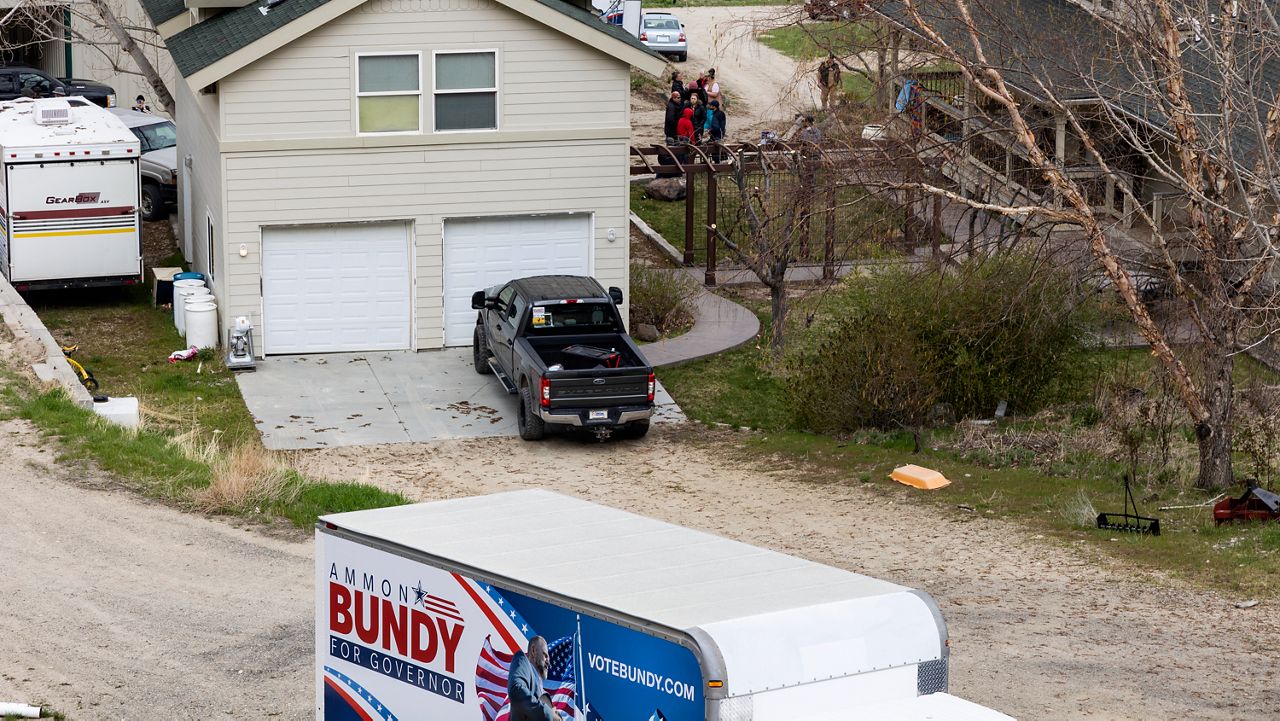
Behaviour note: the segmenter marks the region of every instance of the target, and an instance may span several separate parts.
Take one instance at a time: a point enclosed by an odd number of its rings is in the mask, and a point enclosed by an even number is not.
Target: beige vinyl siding
[[[223,237],[223,165],[214,124],[218,117],[218,97],[214,95],[195,95],[185,82],[177,85],[178,116],[183,119],[178,137],[177,157],[180,165],[185,157],[192,156],[192,165],[189,174],[191,188],[180,188],[180,193],[191,193],[191,205],[192,257],[188,259],[195,270],[207,272],[209,265],[206,235],[207,217],[212,216],[216,235]],[[215,246],[221,251],[215,263],[214,285],[211,289],[220,300],[225,297],[227,280],[225,243],[216,242]],[[179,215],[179,228],[186,228],[185,219],[181,216],[184,204],[180,196],[177,204]],[[220,304],[220,314],[226,318]]]
[[[442,229],[445,218],[568,212],[592,213],[594,218],[593,260],[595,275],[606,285],[626,286],[628,253],[627,188],[628,147],[625,140],[608,141],[486,144],[409,149],[291,152],[270,154],[227,154],[227,186],[226,247],[234,250],[244,243],[249,251],[245,259],[229,251],[230,273],[225,318],[246,315],[260,328],[260,243],[262,226],[381,220],[408,220],[414,228],[416,261],[415,346],[421,350],[443,345]],[[611,227],[617,240],[606,238]]]
[[[225,140],[355,136],[354,55],[358,52],[421,51],[424,133],[433,130],[432,85],[432,50],[497,50],[499,67],[499,124],[501,131],[627,127],[629,107],[629,72],[626,64],[490,0],[373,0],[219,82],[224,110]]]

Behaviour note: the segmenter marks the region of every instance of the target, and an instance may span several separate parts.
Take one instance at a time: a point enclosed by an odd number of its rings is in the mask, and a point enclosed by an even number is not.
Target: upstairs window
[[[421,62],[419,52],[357,56],[358,133],[416,133],[421,131],[421,93],[420,70]]]
[[[436,53],[434,57],[434,126],[436,131],[469,131],[496,130],[498,126],[498,95],[495,51],[450,51]]]

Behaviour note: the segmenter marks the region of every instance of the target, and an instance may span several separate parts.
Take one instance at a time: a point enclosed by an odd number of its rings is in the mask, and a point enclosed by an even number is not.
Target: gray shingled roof
[[[156,26],[157,26],[187,11],[183,0],[140,0],[143,7]]]
[[[988,0],[971,4],[974,22],[982,39],[989,64],[1001,68],[1006,81],[1029,96],[1042,99],[1045,94],[1039,83],[1046,83],[1054,95],[1063,100],[1102,99],[1158,129],[1167,129],[1167,119],[1147,83],[1161,74],[1149,58],[1140,57],[1129,48],[1118,47],[1115,32],[1075,4],[1064,0]],[[1218,132],[1214,119],[1224,84],[1221,69],[1210,56],[1212,42],[1201,46],[1185,45],[1182,58],[1188,95],[1206,133]],[[1239,51],[1235,72],[1252,83],[1262,98],[1272,97],[1280,84],[1280,61],[1272,52],[1261,57]],[[950,4],[924,4],[923,18],[962,54],[973,52],[966,28],[958,21]],[[1233,151],[1242,159],[1255,152],[1259,139],[1257,128],[1242,120],[1231,128]],[[902,0],[885,0],[875,6],[878,12],[909,29],[915,25]],[[1265,117],[1267,108],[1258,107],[1259,118]],[[1206,25],[1205,35],[1215,32]],[[1238,80],[1227,88],[1239,88]]]
[[[166,44],[177,68],[184,77],[188,77],[325,4],[328,0],[285,0],[264,16],[259,12],[259,3],[253,3],[204,21],[167,39]],[[597,31],[602,32],[656,57],[661,57],[620,27],[607,24],[589,12],[562,0],[537,0],[542,4]],[[181,9],[181,0],[143,0],[144,6],[156,25],[168,18],[153,13],[153,6],[167,7],[176,2]]]

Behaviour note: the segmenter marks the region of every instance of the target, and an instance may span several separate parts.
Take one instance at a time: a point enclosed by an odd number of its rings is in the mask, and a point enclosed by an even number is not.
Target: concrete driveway
[[[271,357],[258,363],[257,371],[236,374],[242,394],[268,449],[302,449],[516,435],[516,398],[507,394],[492,376],[481,376],[473,370],[470,348],[420,352],[378,352]],[[685,418],[668,394],[659,386],[657,393],[659,407],[655,422],[680,422]]]

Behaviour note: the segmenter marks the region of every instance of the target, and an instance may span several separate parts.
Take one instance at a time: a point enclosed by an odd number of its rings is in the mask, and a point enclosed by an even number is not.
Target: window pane
[[[419,96],[414,96],[383,96],[359,98],[359,132],[367,132],[419,131]]]
[[[496,93],[492,92],[435,95],[435,126],[437,130],[490,129],[496,129]]]
[[[419,60],[417,55],[396,55],[394,56],[368,56],[359,58],[359,92],[419,91]]]
[[[177,138],[174,124],[169,122],[155,124],[141,128],[143,134],[149,150],[156,150],[175,146]]]
[[[495,53],[451,53],[435,55],[436,88],[440,90],[453,90],[496,87],[495,78]]]

